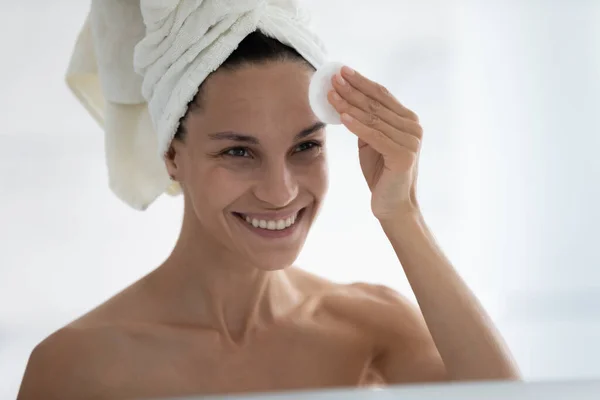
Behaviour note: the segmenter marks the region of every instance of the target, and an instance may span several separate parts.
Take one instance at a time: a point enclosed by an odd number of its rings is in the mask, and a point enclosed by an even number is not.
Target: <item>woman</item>
[[[346,66],[333,80],[334,89],[328,97],[350,132],[357,136],[361,166],[372,195],[371,208],[396,253],[417,298],[420,310],[388,287],[366,284],[339,285],[293,267],[327,190],[325,126],[317,120],[308,103],[308,84],[315,69],[295,50],[257,31],[247,36],[221,66],[202,83],[163,159],[169,174],[183,188],[184,216],[180,236],[170,256],[161,266],[102,305],[47,338],[32,352],[18,399],[86,399],[155,398],[205,394],[250,392],[452,380],[519,379],[517,370],[488,317],[435,242],[420,211],[416,196],[417,163],[422,132],[417,116],[382,87]]]

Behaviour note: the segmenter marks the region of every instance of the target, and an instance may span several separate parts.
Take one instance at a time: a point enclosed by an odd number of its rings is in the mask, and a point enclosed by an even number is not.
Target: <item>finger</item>
[[[368,127],[379,131],[383,133],[396,143],[414,152],[418,151],[420,146],[420,139],[414,135],[402,131],[392,126],[382,119],[376,114],[368,113],[344,100],[334,91],[330,91],[328,95],[329,100],[337,111],[341,114],[346,113],[359,121],[364,125]]]
[[[352,105],[362,110],[368,114],[379,118],[393,127],[399,130],[415,136],[420,139],[423,135],[423,131],[421,126],[417,121],[404,117],[389,109],[380,102],[367,96],[352,86],[347,82],[342,82],[334,76],[333,81],[334,88],[342,98]]]
[[[341,76],[347,80],[352,86],[369,97],[377,101],[397,114],[409,119],[418,122],[418,116],[411,110],[402,105],[390,92],[386,87],[365,77],[356,71],[346,66],[344,66],[341,71]]]
[[[348,114],[344,113],[341,116],[342,121],[347,128],[361,140],[370,146],[379,153],[384,156],[393,156],[403,149],[403,147],[396,143],[383,133],[367,126],[363,124],[358,120]]]

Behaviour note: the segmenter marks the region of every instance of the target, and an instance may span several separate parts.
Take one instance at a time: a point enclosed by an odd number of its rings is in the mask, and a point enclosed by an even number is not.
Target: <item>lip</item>
[[[291,211],[287,211],[267,213],[242,213],[234,212],[234,214],[246,216],[256,219],[261,220],[273,220],[275,221],[280,220],[284,220],[288,218],[296,215],[305,208],[303,208]]]
[[[275,214],[242,214],[236,212],[232,213],[236,219],[250,231],[264,238],[276,239],[290,237],[297,231],[298,227],[303,220],[306,208],[303,208],[298,211],[295,223],[286,229],[280,230],[271,230],[260,228],[256,228],[251,224],[250,224],[244,219],[243,215],[247,215],[258,219],[257,215],[268,215],[270,218],[262,218],[260,219],[284,219],[296,214],[285,213],[287,214],[280,213],[279,215]],[[273,218],[273,215],[277,215],[277,217]]]

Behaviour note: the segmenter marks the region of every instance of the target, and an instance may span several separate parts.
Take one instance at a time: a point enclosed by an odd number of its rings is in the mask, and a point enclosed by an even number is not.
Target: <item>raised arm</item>
[[[412,354],[415,359],[415,365],[428,371],[437,371],[438,361],[435,356],[434,346],[439,354],[445,368],[446,380],[490,380],[519,379],[519,373],[510,353],[489,317],[476,298],[441,251],[422,218],[417,216],[384,224],[384,229],[396,253],[416,297],[424,319],[419,324],[419,315],[413,316],[414,335],[409,335],[407,341],[415,350]],[[394,352],[390,352],[387,358],[387,371],[394,375]]]
[[[516,379],[519,375],[509,353],[486,313],[436,243],[421,214],[416,195],[418,163],[424,131],[416,114],[404,106],[385,88],[345,66],[332,80],[334,89],[329,95],[329,101],[341,115],[343,123],[358,139],[359,157],[362,171],[372,195],[371,206],[374,216],[378,219],[395,251],[416,296],[427,328],[406,337],[397,336],[398,348],[411,339],[415,348],[416,365],[432,365],[431,376],[439,376],[440,370],[433,349],[433,343],[444,363],[446,378],[457,380],[484,379]],[[393,352],[388,352],[386,369],[393,372],[395,363]],[[400,310],[395,316],[391,310],[388,318],[399,318]],[[427,340],[426,330],[431,334],[431,340]],[[401,357],[407,358],[406,351]]]

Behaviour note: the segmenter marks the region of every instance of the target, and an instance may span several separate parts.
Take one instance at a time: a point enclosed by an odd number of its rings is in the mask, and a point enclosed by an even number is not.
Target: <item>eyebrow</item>
[[[226,131],[222,132],[213,133],[209,134],[209,138],[213,140],[227,140],[258,145],[260,143],[257,137],[246,134],[230,131]],[[295,141],[302,139],[324,128],[326,124],[322,122],[317,122],[309,127],[304,129],[297,134],[294,138]]]

